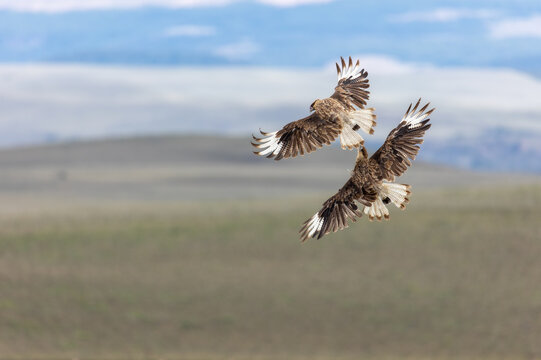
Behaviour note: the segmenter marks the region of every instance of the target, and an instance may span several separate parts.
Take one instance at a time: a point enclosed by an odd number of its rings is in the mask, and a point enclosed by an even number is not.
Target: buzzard
[[[353,149],[364,143],[363,138],[355,131],[360,129],[369,134],[374,132],[373,128],[376,124],[375,119],[374,108],[364,108],[369,97],[369,91],[365,90],[369,87],[368,74],[365,70],[360,68],[359,59],[354,65],[350,56],[348,63],[341,57],[341,67],[337,62],[338,83],[333,94],[328,98],[315,100],[310,107],[311,115],[288,124],[278,131],[267,133],[260,130],[263,137],[253,137],[256,142],[252,142],[253,146],[259,150],[254,154],[278,160],[312,152],[333,141],[340,135],[341,148]]]
[[[410,185],[394,183],[395,177],[404,173],[411,164],[420,149],[418,145],[422,143],[425,132],[430,128],[429,117],[434,109],[427,111],[428,103],[418,110],[421,99],[414,106],[410,105],[399,125],[390,132],[383,145],[369,158],[366,150],[363,145],[359,147],[355,166],[350,178],[338,192],[324,203],[320,211],[314,215],[304,223],[300,231],[301,241],[311,238],[320,238],[330,232],[334,232],[348,227],[348,219],[354,221],[363,215],[356,203],[357,201],[364,206],[363,212],[368,215],[370,220],[389,219],[389,212],[385,204],[392,203],[403,210],[409,201]]]

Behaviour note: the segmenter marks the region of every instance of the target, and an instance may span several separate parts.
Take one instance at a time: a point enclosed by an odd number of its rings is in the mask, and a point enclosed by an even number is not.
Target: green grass
[[[199,359],[240,358],[355,358],[384,359],[411,358],[495,358],[541,358],[541,209],[541,186],[507,188],[430,190],[415,193],[406,211],[393,210],[390,222],[371,223],[365,218],[344,231],[301,245],[296,234],[303,220],[311,216],[326,198],[207,202],[162,207],[155,205],[139,208],[79,210],[66,214],[18,215],[0,220],[0,357],[187,358]]]

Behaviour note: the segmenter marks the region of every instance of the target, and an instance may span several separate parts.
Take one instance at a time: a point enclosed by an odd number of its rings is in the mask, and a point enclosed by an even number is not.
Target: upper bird
[[[310,107],[311,115],[288,124],[278,131],[267,133],[260,130],[262,138],[253,137],[256,142],[251,144],[259,150],[253,153],[278,160],[312,152],[326,144],[330,144],[339,134],[342,148],[353,149],[365,143],[363,139],[356,131],[360,129],[369,134],[373,134],[376,123],[375,119],[374,108],[364,108],[369,97],[369,82],[367,78],[368,74],[365,70],[360,68],[359,59],[354,65],[350,56],[348,63],[341,57],[341,67],[337,62],[338,83],[333,94],[328,98],[315,100]]]
[[[300,231],[302,241],[311,238],[320,238],[326,234],[348,227],[347,219],[355,220],[363,214],[358,208],[356,201],[364,205],[364,213],[368,215],[370,219],[389,219],[389,213],[386,204],[391,202],[403,210],[409,201],[410,185],[394,183],[395,177],[404,173],[411,164],[420,149],[418,145],[422,143],[425,132],[430,128],[429,118],[434,109],[427,111],[428,103],[419,110],[420,98],[415,106],[410,105],[399,125],[390,132],[383,145],[369,158],[364,146],[359,147],[355,166],[350,178],[338,192],[324,203],[320,211],[314,215],[304,223]]]

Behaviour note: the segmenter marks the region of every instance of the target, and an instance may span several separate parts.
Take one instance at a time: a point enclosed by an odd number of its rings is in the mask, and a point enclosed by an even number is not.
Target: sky
[[[0,62],[57,62],[111,64],[178,65],[240,65],[294,67],[312,67],[323,66],[341,55],[360,54],[384,55],[400,61],[446,66],[508,67],[541,76],[541,1],[420,1],[284,0],[237,1],[233,0],[29,0],[0,0]]]
[[[248,136],[260,127],[270,131],[303,116],[314,99],[329,96],[335,84],[334,63],[341,56],[354,56],[368,70],[371,83],[371,106],[377,106],[378,130],[374,138],[381,142],[410,102],[422,97],[435,105],[440,122],[431,129],[433,160],[447,158],[447,163],[472,168],[513,170],[541,172],[541,164],[534,161],[541,155],[541,93],[541,1],[448,1],[258,0],[254,1],[232,0],[0,0],[0,146],[17,146],[44,142],[117,136],[170,133]],[[510,154],[511,158],[502,165],[501,159]]]

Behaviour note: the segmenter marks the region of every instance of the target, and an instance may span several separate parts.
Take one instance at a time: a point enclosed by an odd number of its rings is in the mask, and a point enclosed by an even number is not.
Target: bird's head
[[[366,148],[361,144],[358,149],[357,160],[362,159],[366,159],[368,158],[368,154]]]
[[[315,110],[314,106],[321,100],[317,99],[310,105],[310,110],[309,108],[310,112],[316,111]]]

